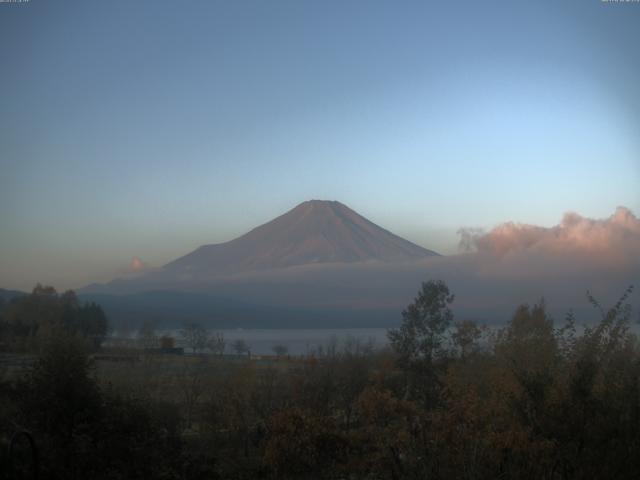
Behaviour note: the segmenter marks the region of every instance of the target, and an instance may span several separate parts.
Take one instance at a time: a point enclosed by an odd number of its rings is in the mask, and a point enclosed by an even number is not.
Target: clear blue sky
[[[455,251],[457,227],[491,227],[508,219],[551,226],[569,209],[591,217],[606,217],[620,204],[640,214],[640,3],[603,3],[599,0],[499,1],[234,1],[54,1],[32,0],[25,4],[0,3],[0,287],[29,288],[39,280],[64,288],[110,278],[135,255],[157,266],[202,244],[226,241],[310,198],[338,199],[387,229],[425,246],[448,253]]]

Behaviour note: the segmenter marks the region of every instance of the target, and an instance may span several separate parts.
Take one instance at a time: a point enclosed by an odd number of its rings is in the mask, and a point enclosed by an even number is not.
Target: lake
[[[273,355],[273,347],[278,344],[287,347],[289,355],[305,355],[317,351],[320,347],[325,348],[333,343],[340,351],[348,342],[359,341],[362,345],[372,341],[374,348],[381,348],[387,345],[388,341],[386,336],[387,328],[355,328],[351,329],[221,329],[210,332],[219,332],[223,334],[226,342],[225,353],[233,353],[232,345],[235,340],[243,340],[249,345],[252,355]],[[169,335],[175,338],[177,346],[182,346],[180,330],[159,331],[160,335]]]

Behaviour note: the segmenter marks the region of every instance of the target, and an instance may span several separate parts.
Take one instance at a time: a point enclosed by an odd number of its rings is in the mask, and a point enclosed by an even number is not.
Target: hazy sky
[[[203,244],[226,241],[310,198],[339,200],[378,224],[430,249],[455,253],[458,227],[490,227],[508,220],[551,226],[568,210],[593,218],[609,217],[620,204],[640,214],[640,3],[604,3],[599,0],[408,2],[296,0],[289,1],[54,1],[32,0],[27,3],[0,3],[0,287],[29,289],[39,280],[65,288],[111,278],[135,256],[156,267]]]

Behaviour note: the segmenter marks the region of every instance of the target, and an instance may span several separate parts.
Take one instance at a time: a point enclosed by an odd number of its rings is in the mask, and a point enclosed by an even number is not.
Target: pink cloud
[[[135,256],[134,256],[131,261],[129,267],[130,271],[135,272],[140,272],[144,271],[148,269],[148,264],[142,261],[139,257]]]
[[[487,254],[500,258],[525,255],[536,257],[542,255],[546,257],[571,256],[590,256],[593,261],[600,260],[615,265],[627,263],[637,263],[640,258],[640,220],[626,207],[618,207],[614,214],[605,219],[591,219],[575,213],[566,213],[559,224],[549,228],[510,222],[499,225],[488,233],[466,230],[461,231],[462,239],[461,244],[471,250],[481,254]]]

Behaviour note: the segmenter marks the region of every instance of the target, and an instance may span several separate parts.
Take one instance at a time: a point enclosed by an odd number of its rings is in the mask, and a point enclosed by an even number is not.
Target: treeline
[[[38,284],[33,290],[31,294],[14,298],[6,302],[0,302],[0,351],[25,352],[36,352],[52,338],[62,333],[66,335],[75,336],[85,339],[95,348],[99,347],[105,339],[108,329],[107,319],[101,307],[94,303],[83,303],[79,301],[74,291],[70,290],[60,294],[52,287]]]
[[[630,329],[633,314],[626,302],[630,288],[613,308],[605,309],[592,297],[588,298],[602,315],[599,324],[581,329],[571,314],[557,326],[547,314],[544,304],[518,306],[509,324],[499,330],[486,330],[468,321],[455,321],[450,307],[454,297],[443,282],[426,282],[413,303],[405,309],[401,326],[389,332],[390,349],[373,351],[357,342],[324,351],[303,361],[227,362],[206,355],[190,357],[170,379],[164,369],[155,371],[153,360],[125,368],[129,371],[140,367],[145,383],[136,388],[96,374],[78,337],[62,337],[50,342],[26,377],[16,380],[5,379],[1,385],[0,426],[3,432],[25,429],[32,433],[41,451],[41,469],[46,478],[223,479],[632,479],[640,470],[640,344]]]

